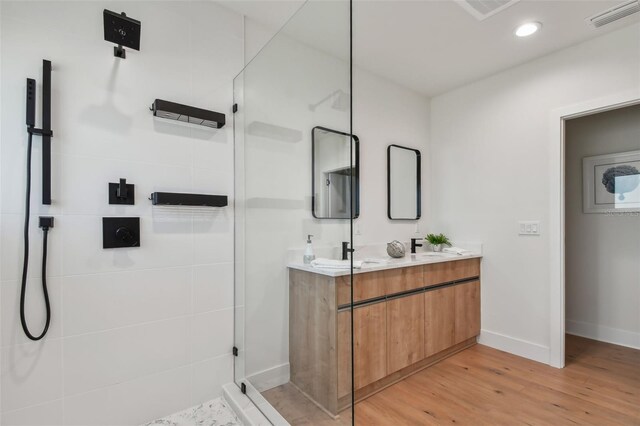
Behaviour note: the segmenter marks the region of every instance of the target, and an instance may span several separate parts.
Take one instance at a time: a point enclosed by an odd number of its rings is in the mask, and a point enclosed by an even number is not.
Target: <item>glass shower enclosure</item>
[[[234,81],[235,217],[235,382],[272,423],[352,423],[352,358],[351,296],[352,266],[348,261],[329,271],[304,264],[303,259],[307,239],[312,238],[316,258],[341,260],[343,248],[352,248],[352,223],[358,203],[357,139],[351,137],[351,3],[347,0],[329,2],[308,0],[247,65]]]

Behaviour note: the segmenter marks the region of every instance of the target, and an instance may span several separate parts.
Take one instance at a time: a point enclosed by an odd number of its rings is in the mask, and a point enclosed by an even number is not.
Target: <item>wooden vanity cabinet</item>
[[[416,372],[476,343],[480,330],[480,258],[474,258],[355,274],[353,278],[354,310],[353,344],[355,401],[359,401]],[[351,283],[350,275],[335,277],[291,268],[289,272],[290,300],[289,304],[290,322],[290,381],[317,405],[334,417],[351,404]]]

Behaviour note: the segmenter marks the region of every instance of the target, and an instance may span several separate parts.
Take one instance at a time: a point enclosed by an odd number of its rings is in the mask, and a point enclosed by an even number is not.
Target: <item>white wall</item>
[[[354,72],[353,105],[353,119],[354,133],[360,138],[361,168],[361,215],[354,223],[356,246],[375,243],[385,243],[395,240],[407,242],[412,238],[422,238],[431,230],[426,228],[430,222],[431,205],[429,196],[431,186],[429,142],[429,100],[423,96],[392,82],[361,69],[356,68]],[[422,216],[420,220],[390,220],[387,216],[387,147],[391,144],[396,144],[421,151]]]
[[[431,104],[431,202],[434,226],[458,240],[483,241],[482,342],[546,363],[549,355],[549,236],[546,231],[549,220],[549,116],[554,109],[640,87],[640,26],[636,24],[563,50],[433,98]],[[518,237],[517,220],[541,220],[542,235],[538,237]]]
[[[633,106],[567,121],[565,129],[566,193],[566,317],[568,332],[614,343],[640,348],[640,255],[640,214],[633,213],[616,215],[583,213],[582,198],[582,158],[590,156],[640,150],[640,106]]]
[[[154,119],[147,108],[156,97],[224,112],[231,123],[232,78],[243,66],[243,17],[209,2],[1,2],[2,109],[1,160],[1,358],[2,424],[90,425],[95,424],[139,424],[220,395],[221,384],[232,380],[233,258],[233,212],[231,206],[209,214],[172,213],[152,208],[146,197],[155,190],[232,194],[232,125],[218,131]],[[40,140],[34,139],[30,285],[28,308],[29,325],[40,331],[43,308],[39,286],[41,238],[36,219],[41,213],[55,216],[55,228],[50,231],[48,276],[53,311],[51,329],[43,342],[30,343],[21,331],[18,315],[18,286],[21,273],[23,243],[21,239],[26,146],[24,107],[25,77],[41,78],[41,62],[44,57],[53,61],[53,206],[40,206]],[[102,39],[102,8],[123,11],[142,22],[141,52],[128,49],[126,61],[113,57],[113,46]],[[101,223],[102,216],[141,216],[141,248],[102,250]],[[122,177],[136,185],[136,206],[109,206],[106,185]]]

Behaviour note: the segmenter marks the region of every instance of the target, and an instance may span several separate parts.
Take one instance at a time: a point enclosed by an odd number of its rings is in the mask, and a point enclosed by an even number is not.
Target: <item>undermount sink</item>
[[[456,254],[443,252],[423,252],[421,253],[415,253],[417,254],[411,256],[422,257],[452,257],[457,256]]]

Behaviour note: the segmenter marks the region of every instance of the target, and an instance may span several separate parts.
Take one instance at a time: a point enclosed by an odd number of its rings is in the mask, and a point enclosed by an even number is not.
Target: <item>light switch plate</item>
[[[519,235],[540,235],[541,233],[540,221],[519,221],[518,223],[519,231]]]

